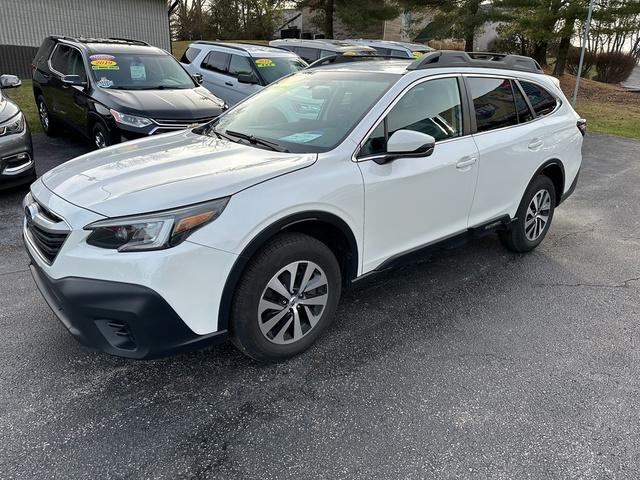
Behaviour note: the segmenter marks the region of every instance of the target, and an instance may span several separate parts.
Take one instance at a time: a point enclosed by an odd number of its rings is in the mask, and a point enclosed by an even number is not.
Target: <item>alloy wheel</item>
[[[325,272],[316,264],[310,261],[304,260],[291,263],[280,270],[270,279],[262,293],[258,308],[258,323],[260,330],[266,339],[277,344],[288,344],[298,341],[309,333],[322,317],[328,300],[328,282]]]
[[[49,127],[49,121],[48,112],[46,106],[43,101],[39,103],[39,108],[38,108],[40,119],[44,129],[47,130]]]
[[[94,134],[94,142],[96,147],[100,149],[104,148],[108,145],[106,145],[106,140],[103,133],[101,131],[97,130],[96,130]]]
[[[530,241],[534,241],[538,239],[546,229],[549,219],[551,204],[551,198],[549,193],[545,188],[537,192],[533,197],[526,211],[524,226],[526,238]]]

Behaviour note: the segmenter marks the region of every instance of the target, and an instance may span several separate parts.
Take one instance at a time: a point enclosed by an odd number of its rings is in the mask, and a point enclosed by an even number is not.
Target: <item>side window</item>
[[[444,140],[461,136],[463,132],[461,98],[456,78],[445,78],[428,81],[420,84],[407,91],[391,110],[383,121],[377,126],[363,145],[359,155],[361,157],[386,153],[387,140],[398,130],[411,130],[431,135],[438,141]]]
[[[251,74],[253,71],[252,67],[247,58],[242,56],[236,55],[231,55],[231,60],[229,66],[229,74],[236,77],[240,74]]]
[[[523,123],[531,121],[534,117],[525,99],[516,82],[512,80],[512,86],[515,98],[515,102],[518,118],[519,123]]]
[[[53,69],[60,73],[64,75],[69,74],[68,68],[69,66],[69,58],[72,48],[65,45],[59,44],[55,49],[51,58],[51,65]]]
[[[335,56],[337,53],[332,51],[322,50],[320,52],[320,57],[318,58],[323,58],[331,56]]]
[[[392,50],[388,49],[389,48],[378,47],[374,47],[377,53],[377,54],[386,56],[391,55]]]
[[[478,132],[482,132],[519,124],[515,107],[515,102],[510,80],[506,79],[482,78],[469,78],[469,82],[475,110]]]
[[[191,64],[199,54],[202,50],[197,48],[191,47],[189,47],[184,53],[179,61],[185,64]]]
[[[298,52],[297,52],[299,56],[309,63],[313,62],[319,59],[320,51],[316,49],[304,47],[299,47]]]
[[[80,76],[83,81],[87,81],[86,71],[83,62],[82,56],[78,50],[72,48],[70,49],[68,66],[68,74],[72,75],[76,75]]]
[[[532,106],[537,116],[543,116],[549,114],[556,108],[557,102],[553,95],[543,88],[533,83],[524,81],[519,81]]]
[[[230,55],[226,53],[214,51],[211,51],[206,57],[202,63],[201,67],[208,70],[221,73],[227,73]]]

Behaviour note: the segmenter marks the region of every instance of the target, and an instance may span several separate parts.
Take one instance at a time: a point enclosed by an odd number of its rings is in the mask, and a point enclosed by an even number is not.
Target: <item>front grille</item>
[[[191,127],[195,124],[201,125],[209,122],[218,117],[214,116],[210,117],[191,119],[154,119],[154,121],[158,126],[153,129],[152,133],[156,134],[159,133],[166,133],[172,131],[186,129]]]
[[[70,232],[69,226],[63,219],[33,199],[32,194],[28,194],[24,201],[25,221],[25,235],[33,247],[46,263],[51,264],[59,253]]]
[[[34,245],[42,256],[50,263],[52,263],[62,247],[69,233],[56,233],[50,232],[32,223],[27,227]]]

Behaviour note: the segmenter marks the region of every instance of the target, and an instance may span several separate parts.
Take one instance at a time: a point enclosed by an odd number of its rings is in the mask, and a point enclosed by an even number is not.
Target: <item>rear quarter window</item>
[[[529,82],[520,80],[520,83],[531,104],[536,116],[544,116],[554,111],[558,103],[555,97],[544,88],[536,84]]]
[[[46,38],[43,42],[36,54],[34,60],[34,64],[37,65],[46,64],[47,61],[55,44],[55,42],[50,38]]]
[[[472,94],[478,132],[482,132],[517,125],[518,119],[512,87],[509,79],[495,78],[469,78],[469,83]]]
[[[184,53],[179,61],[185,64],[191,64],[201,52],[201,49],[195,48],[193,47],[189,47]]]

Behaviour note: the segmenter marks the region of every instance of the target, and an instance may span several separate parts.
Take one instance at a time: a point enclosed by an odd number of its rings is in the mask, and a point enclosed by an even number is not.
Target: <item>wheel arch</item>
[[[533,179],[540,175],[547,176],[553,183],[556,191],[555,206],[559,205],[564,192],[565,180],[565,171],[563,163],[558,159],[549,159],[540,166],[530,180],[529,185]]]
[[[343,285],[349,285],[353,279],[357,276],[359,259],[356,238],[352,230],[346,222],[335,214],[322,211],[308,211],[297,213],[281,218],[259,232],[246,246],[236,260],[228,276],[222,293],[218,317],[218,330],[228,330],[229,317],[235,289],[251,258],[271,239],[281,233],[291,231],[304,233],[318,239],[327,245],[336,256],[340,265]]]

